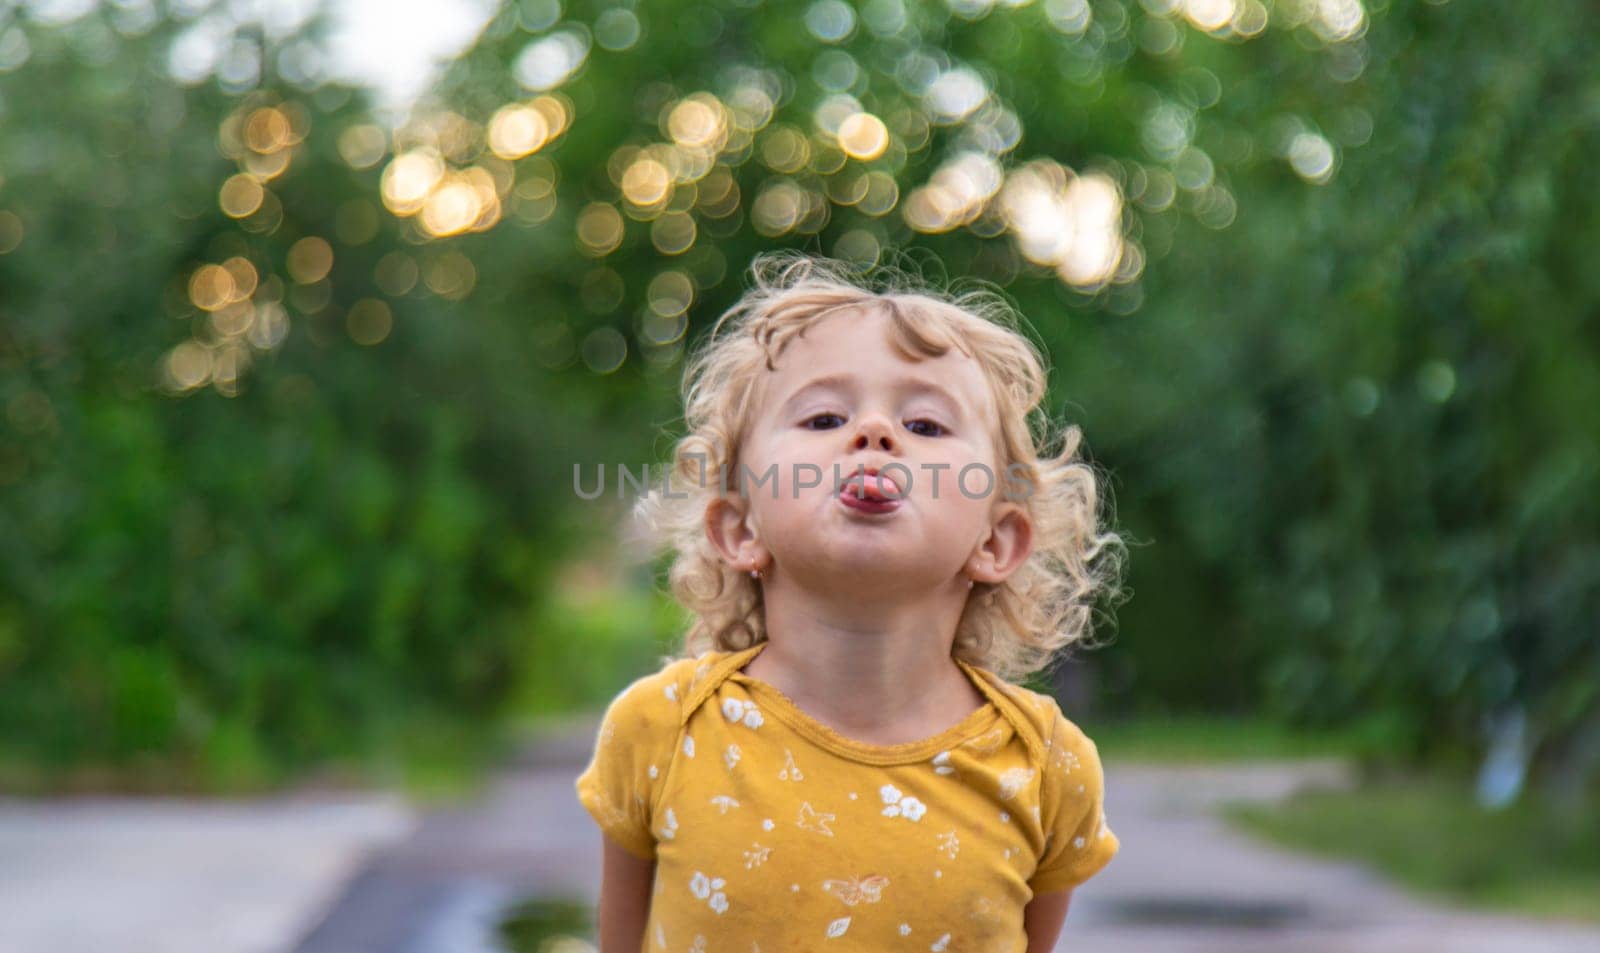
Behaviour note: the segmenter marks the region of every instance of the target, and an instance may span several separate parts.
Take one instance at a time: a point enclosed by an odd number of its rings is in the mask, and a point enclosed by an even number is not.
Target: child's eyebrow
[[[956,398],[945,388],[935,383],[918,377],[902,376],[892,382],[897,391],[904,393],[927,394],[947,404],[947,409],[957,416],[961,416],[962,402]],[[856,391],[856,379],[850,375],[825,375],[812,380],[795,390],[782,406],[783,412],[787,412],[804,397],[817,390],[835,389],[852,394]]]

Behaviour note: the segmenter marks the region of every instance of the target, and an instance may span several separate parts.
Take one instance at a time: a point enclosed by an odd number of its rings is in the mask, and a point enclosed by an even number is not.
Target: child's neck
[[[923,740],[955,725],[988,701],[952,659],[950,652],[962,602],[934,598],[896,612],[880,605],[864,612],[858,605],[841,613],[813,604],[794,612],[779,592],[766,593],[767,644],[744,668],[745,673],[777,688],[810,716],[848,738],[874,744],[893,744]]]

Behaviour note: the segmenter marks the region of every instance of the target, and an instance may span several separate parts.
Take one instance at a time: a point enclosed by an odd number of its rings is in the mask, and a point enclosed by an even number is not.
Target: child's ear
[[[979,582],[994,584],[1002,583],[1023,564],[1031,554],[1033,545],[1033,525],[1024,507],[1009,502],[1000,506],[988,532],[967,562],[965,569],[967,575]]]
[[[734,501],[724,496],[713,500],[707,507],[705,515],[705,529],[708,540],[730,566],[739,571],[760,569],[766,565],[768,553],[753,527],[749,512],[739,508]]]

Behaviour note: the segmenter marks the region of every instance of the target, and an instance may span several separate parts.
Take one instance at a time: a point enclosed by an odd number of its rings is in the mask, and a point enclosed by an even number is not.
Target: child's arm
[[[599,953],[637,953],[642,948],[655,869],[655,861],[641,859],[619,845],[609,837],[605,837],[602,861],[602,882],[597,914]]]
[[[1047,953],[1054,949],[1068,911],[1073,889],[1069,889],[1037,895],[1026,905],[1024,912],[1024,926],[1028,939],[1026,953]]]

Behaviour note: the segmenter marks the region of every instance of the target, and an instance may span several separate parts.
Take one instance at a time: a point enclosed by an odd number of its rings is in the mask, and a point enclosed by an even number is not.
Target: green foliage
[[[1285,759],[1344,756],[1357,758],[1378,757],[1392,754],[1381,735],[1370,726],[1321,732],[1294,729],[1274,720],[1197,714],[1169,717],[1150,717],[1080,723],[1094,739],[1103,758],[1113,761],[1152,760],[1167,762]]]
[[[1010,294],[1054,364],[1052,410],[1083,427],[1134,550],[1118,640],[1095,658],[1113,708],[1142,713],[1252,710],[1369,736],[1372,749],[1462,759],[1478,754],[1486,714],[1520,705],[1532,719],[1538,774],[1593,779],[1600,706],[1600,503],[1600,346],[1591,325],[1600,286],[1585,256],[1599,215],[1586,167],[1596,143],[1595,37],[1576,2],[1511,14],[1458,3],[1372,2],[1357,23],[1324,22],[1297,3],[1210,32],[1141,2],[864,4],[836,37],[817,7],[669,0],[631,8],[640,30],[631,43],[609,3],[507,4],[404,129],[382,131],[379,155],[352,160],[374,120],[351,90],[280,76],[281,48],[246,30],[266,66],[258,82],[179,84],[160,70],[181,21],[135,29],[106,11],[66,25],[0,22],[0,548],[0,733],[15,758],[51,766],[146,763],[234,782],[360,752],[398,750],[416,717],[485,726],[507,714],[599,703],[667,644],[678,623],[651,576],[614,590],[568,591],[566,569],[615,532],[617,513],[572,495],[572,465],[640,466],[667,454],[683,354],[737,293],[751,256],[778,247],[921,265],[930,279],[990,280]],[[976,150],[1008,174],[1037,161],[1065,184],[1103,176],[1119,197],[1113,270],[1087,274],[1041,259],[1001,201],[946,208],[925,189]],[[686,181],[661,208],[630,207],[619,179],[637,153],[671,143],[670,109],[696,93],[734,102],[739,89],[770,91],[771,116],[719,160],[740,201],[712,211]],[[441,162],[509,177],[495,226],[440,238],[384,208],[384,169],[403,151],[434,149],[463,128]],[[583,37],[584,63],[549,92],[570,107],[570,126],[528,159],[494,159],[481,140],[497,109],[530,96],[528,50],[555,34]],[[204,268],[244,261],[254,290],[247,335],[202,306]],[[890,137],[882,155],[851,158],[823,133],[846,106],[883,118]],[[940,76],[982,87],[981,105],[943,122],[928,84]],[[264,108],[286,115],[293,147],[246,150],[251,117]],[[218,191],[240,171],[260,173],[261,208],[231,218]],[[579,216],[604,204],[624,226],[614,249],[578,241]],[[865,172],[893,182],[897,201],[879,209],[855,192]],[[657,225],[670,212],[693,220],[696,241],[679,253]],[[767,139],[783,131],[806,141],[807,159],[787,164]],[[693,301],[665,304],[660,282],[687,279]],[[304,255],[326,247],[326,278]]]
[[[587,904],[577,900],[562,899],[556,900],[535,899],[520,902],[509,911],[499,926],[499,935],[509,948],[520,953],[559,953],[563,950],[589,949],[588,941],[580,938],[592,938],[594,934],[593,912]]]
[[[37,766],[21,777],[83,784],[125,770],[123,783],[215,787],[263,784],[325,760],[365,765],[382,774],[396,757],[428,756],[418,731],[454,737],[497,719],[539,643],[527,624],[569,539],[553,518],[568,478],[563,456],[542,451],[562,441],[556,392],[522,365],[507,366],[498,336],[446,330],[463,319],[425,293],[394,302],[403,330],[380,352],[343,337],[345,310],[373,293],[373,263],[400,245],[394,231],[339,245],[326,305],[304,311],[282,263],[299,238],[335,234],[337,212],[372,196],[322,136],[270,186],[282,192],[283,223],[256,235],[218,209],[218,187],[235,169],[218,151],[225,118],[255,101],[205,86],[185,89],[154,71],[178,25],[117,37],[97,71],[86,71],[76,43],[105,27],[98,14],[68,25],[24,24],[29,60],[2,78],[8,135],[0,142],[1,206],[22,224],[22,241],[0,260],[0,402],[8,411],[0,440],[0,728],[6,761]],[[174,344],[218,337],[186,289],[197,266],[244,256],[291,311],[292,331],[278,347],[245,353],[257,362],[230,387],[174,394],[162,376]],[[327,86],[306,101],[313,129],[336,128],[366,114],[348,91]]]

